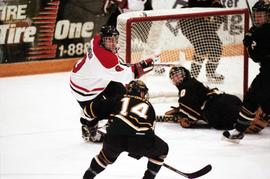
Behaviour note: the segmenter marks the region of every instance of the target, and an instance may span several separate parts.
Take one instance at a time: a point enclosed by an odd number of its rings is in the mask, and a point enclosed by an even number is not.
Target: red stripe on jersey
[[[106,50],[104,47],[100,47],[100,43],[101,39],[99,35],[95,35],[93,42],[93,51],[95,55],[102,65],[106,68],[111,68],[117,65],[119,61],[118,62],[118,57],[110,51]]]
[[[71,79],[70,81],[71,85],[79,89],[80,90],[85,91],[83,92],[87,92],[90,93],[88,92],[101,91],[105,89],[103,88],[97,88],[90,90],[84,88],[77,85],[73,82],[72,81]]]

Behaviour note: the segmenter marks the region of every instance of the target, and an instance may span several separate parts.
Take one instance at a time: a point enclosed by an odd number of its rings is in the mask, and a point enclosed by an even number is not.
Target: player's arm
[[[135,78],[139,78],[145,74],[149,72],[153,69],[154,65],[153,59],[152,58],[148,58],[148,59],[140,61],[141,62],[136,63],[131,66],[133,73],[134,71]]]
[[[115,103],[115,100],[117,100],[117,97],[110,99],[106,99],[94,100],[88,105],[84,108],[84,114],[89,117],[92,118],[99,118],[104,119],[108,118],[112,110]]]

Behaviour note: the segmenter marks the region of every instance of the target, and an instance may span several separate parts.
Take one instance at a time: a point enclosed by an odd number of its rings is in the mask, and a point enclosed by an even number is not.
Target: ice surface
[[[80,115],[80,110],[79,106],[71,94],[69,86],[69,73],[57,73],[51,74],[18,77],[0,78],[0,179],[75,179],[82,178],[83,173],[88,167],[92,158],[97,154],[101,148],[101,144],[96,144],[84,143],[81,137],[79,117]],[[246,135],[239,145],[226,142],[221,140],[222,136],[222,131],[211,129],[183,129],[178,124],[166,123],[158,123],[155,132],[169,144],[170,150],[166,162],[184,172],[192,172],[208,164],[212,164],[213,168],[211,172],[200,178],[211,179],[270,179],[269,163],[270,159],[270,128],[264,129],[261,134],[253,135]],[[147,159],[143,158],[139,160],[131,159],[124,152],[113,165],[108,166],[106,170],[95,178],[100,179],[137,179],[141,178],[146,168]],[[162,168],[156,179],[178,179],[183,177],[165,168]],[[154,106],[160,115],[171,106],[176,104],[176,101],[155,103]],[[164,86],[160,84],[160,90]],[[233,90],[234,86],[233,84],[230,89]]]

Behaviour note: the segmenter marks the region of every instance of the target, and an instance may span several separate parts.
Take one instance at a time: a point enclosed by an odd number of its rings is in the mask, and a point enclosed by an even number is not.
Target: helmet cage
[[[109,50],[114,53],[116,54],[118,50],[117,43],[118,45],[118,36],[112,36],[110,37],[104,37],[101,39],[101,43],[104,47],[105,49]]]
[[[169,76],[174,85],[178,85],[182,83],[187,76],[186,69],[185,71],[184,67],[174,66],[176,67],[172,67],[169,73]]]
[[[269,2],[264,0],[261,0],[259,1],[252,7],[254,23],[257,26],[259,26],[266,23],[270,23],[270,4]]]
[[[100,31],[99,33],[101,38],[101,42],[100,42],[102,46],[108,50],[112,51],[113,53],[117,53],[117,45],[118,41],[119,33],[115,27],[113,26],[107,25],[103,25],[105,26],[102,26]]]

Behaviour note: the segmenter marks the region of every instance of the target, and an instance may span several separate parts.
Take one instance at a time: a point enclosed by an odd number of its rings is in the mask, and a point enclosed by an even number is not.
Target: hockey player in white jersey
[[[143,60],[138,63],[131,65],[120,63],[120,60],[117,55],[117,43],[119,34],[115,27],[106,25],[101,28],[100,33],[95,35],[91,42],[90,47],[82,59],[79,60],[73,67],[70,78],[70,85],[72,92],[82,109],[87,105],[94,100],[105,99],[112,97],[119,94],[124,94],[126,89],[124,85],[128,84],[132,80],[140,77],[153,69],[153,60],[149,59]],[[102,138],[101,134],[97,133],[98,122],[103,119],[85,117],[82,111],[80,119],[82,126],[82,136],[85,141],[101,142]]]

